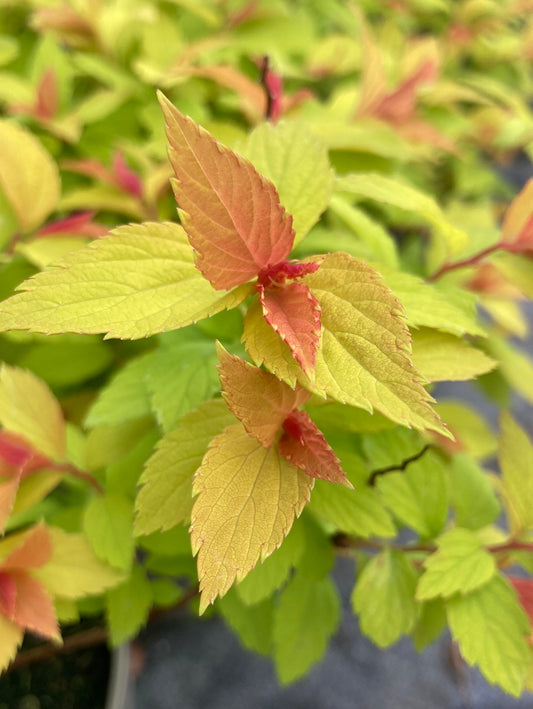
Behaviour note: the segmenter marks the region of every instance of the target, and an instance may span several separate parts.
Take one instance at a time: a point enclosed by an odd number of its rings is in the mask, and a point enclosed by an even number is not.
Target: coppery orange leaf
[[[338,458],[325,439],[321,432],[305,411],[294,411],[288,416],[283,425],[284,433],[278,444],[279,452],[294,465],[301,469],[309,476],[323,479],[333,483],[338,483],[352,489],[353,487],[347,478]]]
[[[320,339],[320,306],[317,300],[312,294],[307,285],[293,282],[278,288],[265,289],[259,285],[260,300],[265,320],[279,335],[288,346],[293,356],[307,375],[312,376]]]
[[[181,114],[163,95],[158,94],[166,122],[170,160],[176,176],[173,187],[180,210],[180,216],[190,242],[198,255],[197,266],[216,289],[228,289],[246,282],[257,275],[262,269],[285,260],[292,248],[294,237],[291,218],[280,204],[278,194],[273,184],[257,172],[251,163],[217,142],[209,133]]]
[[[218,344],[219,370],[223,397],[232,413],[240,420],[248,433],[255,438],[265,447],[272,445],[278,432],[289,413],[304,403],[309,397],[309,393],[300,387],[292,389],[274,375],[248,363],[238,357],[229,354],[222,346]]]
[[[13,611],[10,619],[21,627],[53,640],[60,640],[60,634],[56,614],[52,600],[44,586],[27,572],[22,570],[17,570],[10,574],[16,586],[16,598]]]

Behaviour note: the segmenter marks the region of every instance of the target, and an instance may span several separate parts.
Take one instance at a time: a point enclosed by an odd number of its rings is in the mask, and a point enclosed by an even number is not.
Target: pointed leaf
[[[225,309],[237,306],[249,294],[249,286],[244,286],[226,294],[217,293],[195,268],[193,251],[181,226],[170,223],[147,223],[120,227],[85,247],[66,255],[56,267],[51,267],[25,282],[18,293],[0,305],[0,329],[29,329],[47,334],[69,331],[84,333],[107,333],[108,337],[136,338],[183,327]]]
[[[402,316],[401,305],[372,268],[345,253],[335,253],[327,256],[316,273],[307,276],[305,280],[318,300],[322,309],[322,343],[317,355],[314,389],[341,402],[371,410],[375,408],[389,418],[403,425],[438,431],[446,436],[450,435],[430,405],[432,399],[422,386],[422,378],[411,362],[410,335]]]
[[[192,505],[192,489],[193,475],[200,465],[211,439],[229,425],[233,424],[235,420],[223,401],[219,399],[206,402],[184,416],[178,424],[177,428],[164,436],[160,441],[155,452],[147,462],[140,480],[142,487],[136,499],[136,510],[135,531],[137,535],[147,534],[160,529],[167,530],[190,519]]]
[[[326,651],[329,640],[337,628],[341,615],[341,607],[339,595],[332,581],[329,577],[316,581],[312,581],[297,573],[284,590],[274,616],[274,659],[279,679],[285,684],[294,681],[306,673],[309,668],[320,660]]]
[[[56,207],[60,194],[60,183],[58,169],[51,157],[38,140],[30,133],[11,121],[4,120],[0,122],[0,153],[2,157],[0,168],[0,188],[4,193],[17,218],[20,231],[27,232],[39,226]]]
[[[505,691],[515,696],[521,693],[531,661],[531,653],[526,639],[531,630],[528,617],[520,605],[515,592],[504,577],[499,574],[481,588],[464,595],[457,594],[446,602],[448,619],[452,635],[458,644],[462,655],[469,664],[478,666],[481,672],[490,683],[496,683]]]
[[[14,658],[18,648],[22,642],[24,634],[24,630],[0,613],[0,673],[4,670]]]
[[[3,364],[0,369],[0,424],[9,431],[19,434],[40,452],[53,459],[60,460],[64,457],[66,443],[64,418],[59,404],[47,386],[30,372]]]
[[[30,529],[10,535],[4,539],[0,548],[0,567],[5,570],[33,570],[40,567],[49,562],[53,552],[49,528],[40,523]]]
[[[497,366],[497,362],[478,349],[458,338],[448,334],[434,330],[424,328],[413,333],[413,362],[415,366],[429,382],[444,381],[462,381],[469,380],[492,370]]]
[[[533,529],[533,445],[524,431],[513,419],[508,413],[503,413],[501,419],[500,455],[499,459],[502,472],[503,495],[505,504],[507,508],[513,534],[518,534],[524,531]]]
[[[325,147],[309,129],[306,124],[291,121],[274,125],[266,121],[255,127],[242,147],[244,156],[248,158],[259,172],[275,184],[281,201],[288,212],[292,215],[295,233],[295,244],[299,242],[317,221],[320,215],[327,207],[332,188],[332,172],[329,165],[328,153]]]
[[[320,339],[320,305],[306,284],[291,282],[280,288],[260,289],[260,300],[264,316],[266,321],[288,346],[293,356],[300,365],[303,371],[311,377],[315,362]]]
[[[403,553],[387,550],[373,558],[366,564],[359,577],[351,598],[354,611],[360,615],[360,623],[362,632],[369,637],[380,647],[384,648],[396,642],[401,635],[409,633],[416,621],[418,610],[414,595],[417,581],[417,574]]]
[[[68,599],[75,599],[90,595],[98,594],[114,586],[122,580],[121,574],[99,560],[95,555],[89,543],[82,534],[69,534],[58,528],[49,527],[48,531],[52,541],[53,553],[51,559],[41,568],[33,572],[34,577],[41,581],[52,596]]]
[[[223,397],[232,413],[240,420],[248,433],[259,441],[265,447],[272,445],[284,421],[292,410],[305,403],[309,396],[308,392],[299,387],[294,390],[268,372],[262,370],[235,356],[231,355],[219,344],[217,350],[220,364],[219,369]]]
[[[342,468],[338,458],[320,431],[305,411],[294,411],[288,416],[283,425],[284,433],[278,444],[279,452],[294,465],[301,469],[308,475],[314,478],[320,478],[333,483],[341,484],[351,489],[353,487]]]
[[[16,586],[16,601],[11,620],[21,627],[53,640],[61,639],[60,633],[53,603],[43,584],[33,578],[26,571],[16,571],[11,574]]]
[[[97,556],[114,567],[123,570],[128,569],[132,563],[134,551],[134,542],[132,533],[133,513],[132,504],[128,498],[117,493],[106,493],[108,494],[92,496],[85,509],[83,523],[83,529]]]
[[[181,211],[181,218],[192,246],[198,255],[197,267],[216,289],[228,289],[246,282],[258,274],[262,268],[285,260],[292,248],[294,236],[291,217],[285,213],[273,184],[258,173],[250,163],[217,142],[211,135],[184,116],[160,93],[160,101],[166,121],[167,135],[170,146],[169,157],[177,179],[174,185],[175,194]]]
[[[191,517],[191,540],[194,554],[198,554],[198,572],[202,596],[200,606],[201,613],[218,595],[223,596],[234,581],[243,579],[260,559],[264,559],[279,547],[294,521],[308,501],[314,480],[280,456],[275,447],[265,449],[238,424],[227,428],[213,440],[194,478],[194,490],[197,495]]]
[[[493,556],[483,548],[481,542],[474,533],[466,529],[454,528],[441,536],[437,542],[438,550],[427,558],[424,563],[425,571],[418,584],[416,596],[418,600],[425,600],[440,596],[447,598],[458,592],[465,594],[485,584],[496,573],[496,565]]]
[[[477,320],[477,312],[476,308],[477,298],[475,294],[456,287],[428,283],[421,278],[410,273],[392,270],[380,264],[379,269],[386,283],[400,301],[405,310],[409,326],[430,327],[459,336],[466,334],[485,336],[485,332]]]

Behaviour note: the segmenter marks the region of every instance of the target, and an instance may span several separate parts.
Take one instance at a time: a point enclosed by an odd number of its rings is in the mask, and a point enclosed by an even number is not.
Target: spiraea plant
[[[143,154],[131,142],[108,161],[72,154],[75,126],[88,132],[86,153],[92,152],[102,107],[149,94],[111,60],[107,23],[38,12],[33,23],[73,23],[63,41],[91,49],[108,46],[101,57],[80,51],[63,80],[78,71],[94,80],[113,67],[116,87],[63,119],[52,73],[43,73],[34,104],[13,104],[11,110],[47,130],[48,147],[12,118],[0,121],[0,665],[6,668],[27,630],[61,642],[58,623],[103,611],[115,645],[139,632],[153,609],[187,603],[199,612],[220,612],[249,649],[272,657],[281,682],[293,682],[319,661],[341,620],[340,598],[332,576],[336,554],[354,560],[353,608],[363,632],[382,648],[410,635],[418,650],[449,628],[465,661],[514,696],[533,687],[533,443],[508,410],[506,397],[512,388],[533,402],[533,366],[509,336],[525,336],[527,326],[518,302],[533,295],[533,181],[497,212],[483,191],[500,184],[477,156],[478,145],[495,155],[525,145],[532,118],[514,102],[517,132],[505,142],[502,113],[512,108],[491,104],[496,84],[452,83],[442,75],[445,58],[460,67],[465,48],[456,35],[461,28],[480,44],[481,31],[470,15],[449,8],[447,45],[414,38],[403,46],[405,69],[395,88],[386,85],[386,59],[399,47],[393,24],[374,29],[356,10],[345,15],[357,27],[365,55],[348,54],[348,79],[355,65],[359,90],[340,80],[335,93],[320,101],[317,94],[296,89],[284,95],[281,78],[265,59],[261,87],[243,79],[237,68],[196,61],[205,37],[188,47],[180,65],[160,58],[151,40],[143,38],[145,57],[129,66],[143,81],[182,90],[182,106],[191,103],[186,83],[207,80],[236,89],[242,116],[256,125],[248,130],[214,121],[214,132],[228,137],[229,148],[159,92],[161,111],[142,114],[151,127],[165,125],[169,167],[155,138]],[[475,380],[502,405],[499,434],[493,434],[480,412],[435,390],[435,383]],[[345,76],[337,48],[355,48],[349,36],[324,36],[305,68],[317,81]],[[440,31],[424,16],[399,20]],[[246,17],[220,19],[225,28],[246,26]],[[490,24],[499,32],[506,22],[495,10]],[[446,200],[428,195],[440,183]],[[94,186],[79,186],[78,179],[97,180]],[[64,186],[53,155],[59,152]],[[128,125],[121,107],[115,119]]]

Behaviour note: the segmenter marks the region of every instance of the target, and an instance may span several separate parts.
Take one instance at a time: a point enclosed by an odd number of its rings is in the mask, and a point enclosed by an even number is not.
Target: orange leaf
[[[42,584],[31,576],[25,571],[20,570],[10,574],[16,586],[16,601],[11,620],[21,627],[53,640],[60,640],[60,634],[56,614],[52,600]]]
[[[325,439],[323,435],[305,411],[294,411],[288,416],[283,425],[284,433],[279,442],[278,448],[280,453],[295,466],[301,469],[309,476],[326,480],[330,482],[342,484],[351,489],[353,488],[341,466],[339,460]]]
[[[31,569],[43,566],[52,556],[52,546],[48,530],[44,524],[39,524],[31,529],[20,534],[20,541],[0,564],[0,569],[7,571]]]
[[[198,255],[197,267],[216,289],[228,289],[246,282],[257,275],[261,269],[285,260],[291,250],[294,238],[292,219],[280,204],[278,194],[273,184],[257,172],[251,163],[217,142],[209,133],[181,114],[163,95],[159,94],[160,102],[165,116],[170,160],[176,176],[173,186],[180,209],[180,216],[190,242]]]
[[[54,69],[48,69],[43,75],[37,90],[37,98],[35,108],[35,115],[42,120],[48,120],[53,118],[57,113],[59,105],[58,85],[56,73]]]
[[[502,226],[502,240],[506,242],[529,241],[533,241],[533,178],[529,180],[521,191],[512,202],[505,214]]]
[[[306,284],[293,282],[278,288],[263,289],[262,285],[258,287],[263,314],[267,323],[273,328],[288,346],[292,355],[300,365],[303,371],[310,376],[314,367],[320,339],[320,305]]]
[[[222,346],[218,344],[219,370],[223,397],[229,409],[243,424],[248,434],[254,437],[265,447],[272,445],[278,432],[289,413],[304,403],[309,397],[309,393],[299,387],[292,389],[272,374],[229,354]]]
[[[401,123],[414,115],[416,107],[416,97],[420,85],[430,82],[436,77],[438,68],[436,62],[432,60],[426,60],[408,77],[402,82],[398,88],[384,96],[375,109],[375,114],[381,118],[396,123]]]

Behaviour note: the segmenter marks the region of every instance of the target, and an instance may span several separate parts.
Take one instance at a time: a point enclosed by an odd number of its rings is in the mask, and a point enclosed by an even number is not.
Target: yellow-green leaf
[[[59,404],[45,383],[40,380],[31,372],[4,364],[0,368],[0,424],[9,431],[20,434],[38,450],[53,459],[60,460],[65,456],[66,439],[64,418]]]
[[[194,491],[197,496],[191,516],[191,540],[194,554],[198,554],[198,570],[201,592],[200,612],[218,596],[223,596],[235,580],[242,580],[259,560],[263,560],[278,548],[308,500],[313,486],[313,479],[281,457],[274,446],[266,450],[258,441],[248,436],[241,424],[229,427],[214,438],[194,478]]]
[[[0,305],[0,329],[27,329],[48,334],[68,331],[84,333],[106,333],[108,337],[132,339],[183,327],[222,310],[237,306],[249,293],[250,286],[240,286],[228,293],[215,291],[195,267],[193,251],[182,228],[174,223],[147,223],[120,227],[82,249],[66,255],[60,263],[26,281],[21,287],[22,291]]]
[[[22,642],[24,634],[24,630],[6,617],[0,613],[0,673],[4,670],[14,658],[18,648]]]
[[[499,457],[502,474],[502,486],[504,502],[507,508],[513,534],[519,534],[527,530],[533,529],[533,446],[526,433],[513,419],[508,413],[503,413],[501,419],[500,453]]]
[[[293,217],[293,226],[295,233],[294,246],[300,241],[317,221],[327,205],[332,189],[333,176],[329,163],[327,150],[314,134],[310,132],[306,125],[296,122],[281,123],[275,126],[266,122],[256,127],[249,135],[244,146],[238,148],[253,164],[256,169],[275,184],[282,204]]]
[[[422,377],[411,362],[410,335],[402,315],[401,305],[373,268],[342,252],[327,255],[317,272],[306,277],[305,281],[319,301],[321,308],[322,338],[315,366],[315,380],[311,385],[318,393],[369,411],[376,410],[400,424],[417,428],[434,430],[446,435],[450,435],[430,405],[431,398],[422,385]]]
[[[475,533],[467,529],[455,528],[444,533],[437,541],[438,550],[427,558],[424,562],[425,571],[418,583],[416,595],[418,600],[425,600],[440,596],[447,598],[458,592],[465,594],[485,584],[496,573],[496,564],[493,556],[483,548],[481,542]]]
[[[441,235],[445,241],[451,254],[461,250],[468,242],[468,236],[464,231],[451,224],[435,200],[422,192],[395,179],[376,173],[360,173],[348,175],[337,179],[335,187],[338,192],[346,192],[412,212],[431,224]]]
[[[121,570],[129,569],[133,560],[134,544],[132,532],[133,520],[133,505],[125,496],[117,493],[108,493],[104,495],[96,495],[91,498],[85,509],[83,524],[83,529],[95,552],[98,557],[112,566]]]
[[[90,595],[98,594],[114,586],[123,579],[121,573],[113,569],[99,560],[94,553],[87,539],[81,534],[69,534],[58,528],[47,527],[52,543],[53,549],[52,558],[42,567],[34,571],[33,575],[41,581],[52,596],[69,599],[75,599]]]
[[[466,342],[450,334],[427,328],[423,328],[413,333],[413,362],[428,381],[460,381],[469,380],[494,369],[498,364],[482,351],[470,345]]]
[[[2,120],[0,126],[0,185],[16,215],[21,232],[27,232],[39,226],[56,207],[60,194],[60,182],[58,169],[51,157],[36,138],[18,125],[10,121]]]
[[[159,443],[156,451],[147,462],[140,480],[142,487],[137,497],[135,531],[137,535],[148,534],[156,530],[167,530],[189,519],[192,506],[192,486],[193,476],[202,461],[210,440],[235,421],[222,399],[205,402],[184,416],[179,422],[176,429],[164,436]]]
[[[409,632],[416,622],[418,610],[414,595],[417,581],[417,574],[405,555],[395,551],[385,550],[367,563],[361,572],[351,598],[354,611],[360,615],[361,630],[380,647],[386,647],[396,642],[400,636]]]
[[[531,631],[529,620],[519,603],[516,594],[508,582],[502,575],[498,574],[482,587],[465,595],[457,594],[448,600],[446,605],[449,624],[453,637],[459,645],[460,653],[469,664],[478,666],[481,672],[489,682],[498,684],[505,691],[515,696],[521,693],[531,661],[531,656],[527,638]]]

